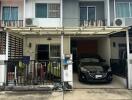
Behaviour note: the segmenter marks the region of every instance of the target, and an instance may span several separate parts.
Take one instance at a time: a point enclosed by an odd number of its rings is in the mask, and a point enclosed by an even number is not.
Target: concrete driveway
[[[15,92],[17,93],[11,92],[0,92],[0,100],[127,100],[132,100],[132,91],[124,89],[75,89],[72,91],[65,92],[64,97],[64,99],[63,98],[63,93],[61,92],[55,92],[49,93],[43,92],[41,91],[42,92],[37,91],[39,92]]]
[[[90,84],[86,83],[88,84],[80,82],[79,83],[78,77],[76,73],[74,73],[73,76],[73,86],[74,88],[85,89],[100,89],[104,88],[109,89],[107,88],[112,89],[123,89],[127,88],[126,81],[126,79],[124,78],[119,77],[115,75],[113,75],[113,79],[111,83],[107,83],[106,85],[106,83],[100,84]]]

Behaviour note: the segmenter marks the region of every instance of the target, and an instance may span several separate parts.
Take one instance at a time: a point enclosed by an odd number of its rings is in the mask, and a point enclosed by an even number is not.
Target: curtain
[[[10,18],[10,7],[3,7],[3,12],[2,16],[3,14],[2,19],[5,20],[9,20]]]
[[[3,7],[3,12],[2,16],[3,14],[2,19],[5,20],[18,20],[18,7]]]
[[[87,7],[80,7],[80,20],[83,21],[83,20],[87,20]]]
[[[95,18],[95,7],[88,7],[88,20],[93,20],[94,22]]]
[[[130,17],[129,8],[129,3],[116,3],[116,17],[119,18]]]
[[[14,20],[18,20],[18,8],[16,7],[12,7],[11,10],[11,18],[9,19]]]

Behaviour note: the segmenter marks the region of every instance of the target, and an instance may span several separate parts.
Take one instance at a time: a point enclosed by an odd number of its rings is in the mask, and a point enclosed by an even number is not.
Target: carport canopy
[[[111,26],[109,27],[106,26],[102,27],[19,27],[13,28],[15,27],[9,27],[3,28],[4,31],[12,34],[14,33],[19,34],[24,36],[27,35],[62,35],[60,34],[64,33],[64,35],[73,36],[79,35],[77,36],[84,35],[88,35],[92,36],[97,35],[104,35],[109,36],[109,35],[124,31],[126,32],[126,38],[127,48],[127,52],[128,60],[127,58],[128,68],[128,88],[131,89],[132,89],[132,73],[131,73],[132,71],[131,66],[132,54],[130,54],[129,49],[129,31],[128,33],[129,27],[122,27],[118,26],[120,27]]]
[[[15,33],[23,35],[50,35],[48,34],[53,35],[59,35],[63,32],[66,35],[110,35],[118,32],[125,31],[129,28],[125,27],[109,27],[103,26],[105,27],[16,27],[18,28],[11,27],[7,27],[3,29],[10,33]]]

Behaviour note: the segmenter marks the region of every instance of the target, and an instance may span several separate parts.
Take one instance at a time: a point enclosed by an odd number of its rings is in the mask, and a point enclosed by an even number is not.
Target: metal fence
[[[5,63],[7,66],[7,79],[6,84],[9,85],[19,85],[17,86],[22,85],[43,85],[48,84],[48,85],[50,84],[57,83],[61,82],[61,64],[60,60],[50,60],[38,62],[33,60],[29,61],[29,63],[27,64],[22,60],[8,60],[10,61],[5,61]]]
[[[89,27],[97,27],[106,26],[106,20],[80,20],[80,26]]]

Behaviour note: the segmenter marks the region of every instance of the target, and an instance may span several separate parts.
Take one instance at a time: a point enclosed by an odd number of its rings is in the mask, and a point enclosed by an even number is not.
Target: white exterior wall
[[[1,17],[0,15],[2,21],[2,10],[3,6],[13,6],[18,7],[18,20],[23,20],[23,13],[24,15],[23,10],[24,1],[22,0],[8,0],[10,1],[6,0],[2,0],[1,3]]]
[[[35,3],[60,3],[61,5],[61,0],[27,0],[26,3],[25,7],[26,7],[25,19],[26,18],[33,18],[33,25],[40,27],[61,27],[62,26],[61,21],[62,23],[61,18],[35,18]]]
[[[60,44],[61,45],[60,41],[61,43],[60,36],[56,37],[58,36],[54,37],[50,37],[53,39],[51,40],[47,40],[47,37],[45,36],[34,36],[32,37],[28,37],[24,39],[25,43],[24,41],[24,55],[26,56],[30,56],[31,61],[32,60],[35,60],[36,49],[36,45],[39,44]],[[70,38],[68,37],[64,37],[64,54],[70,54]],[[32,47],[30,48],[28,47],[29,43],[32,43]]]
[[[98,54],[104,59],[105,59],[107,64],[110,65],[111,52],[110,45],[110,40],[107,36],[107,38],[100,38],[98,41]]]
[[[112,50],[111,54],[111,58],[114,59],[118,59],[119,57],[119,46],[118,45],[122,43],[126,44],[126,37],[112,37],[111,40],[111,52]],[[113,42],[115,42],[116,46],[114,48],[113,46]],[[130,43],[132,43],[132,38],[130,36]]]

